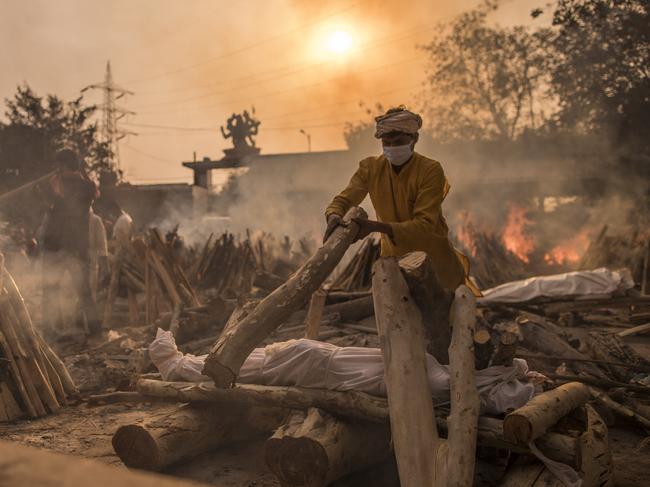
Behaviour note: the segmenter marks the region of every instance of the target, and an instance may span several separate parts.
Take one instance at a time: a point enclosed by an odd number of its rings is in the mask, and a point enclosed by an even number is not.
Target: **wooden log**
[[[122,487],[197,487],[207,484],[202,484],[149,473],[132,471],[107,465],[99,462],[51,452],[41,449],[27,446],[11,441],[0,441],[0,456],[2,460],[2,485],[17,487],[52,487],[53,485],[69,487]],[[219,487],[220,484],[213,484],[213,487]]]
[[[361,297],[325,306],[323,310],[323,315],[326,316],[334,314],[338,314],[343,322],[352,322],[359,321],[374,314],[373,296],[367,295]],[[306,318],[307,312],[302,310],[292,314],[287,321],[289,323],[302,323]]]
[[[504,421],[504,436],[507,440],[518,443],[527,444],[542,435],[562,418],[576,408],[586,403],[590,395],[588,387],[580,383],[572,382],[543,393],[533,398],[525,405],[507,415]]]
[[[27,339],[26,335],[28,330],[20,320],[11,303],[6,302],[1,306],[4,314],[3,320],[5,324],[3,331],[8,340],[11,347],[20,353],[22,359],[23,367],[21,373],[26,382],[31,382],[37,392],[42,403],[46,405],[52,413],[58,412],[61,406],[57,399],[51,384],[44,364],[44,360],[41,354],[40,347],[32,341]]]
[[[390,407],[390,422],[399,474],[402,487],[434,486],[436,481],[435,459],[439,442],[434,420],[433,405],[428,383],[425,350],[424,333],[419,311],[413,299],[395,258],[381,258],[374,263],[372,285],[376,319],[384,362],[387,394]]]
[[[469,487],[473,486],[477,436],[477,424],[479,415],[480,401],[475,378],[473,338],[476,308],[476,299],[468,287],[462,285],[456,290],[451,312],[452,320],[452,337],[449,349],[450,393],[450,414],[448,420],[448,444],[450,461],[447,465],[447,485],[453,487]]]
[[[650,372],[650,366],[641,364],[627,364],[627,363],[585,358],[586,359],[578,358],[574,358],[558,356],[552,356],[541,354],[537,354],[521,352],[517,352],[515,356],[527,359],[533,359],[546,360],[554,362],[584,362],[593,363],[601,365],[625,368],[641,372]]]
[[[442,288],[438,281],[430,259],[425,252],[413,252],[399,259],[399,264],[407,283],[412,297],[419,308],[424,328],[426,343],[426,350],[442,364],[449,364],[448,350],[451,338],[451,330],[449,318],[450,308],[453,297],[453,292]]]
[[[523,336],[523,340],[525,348],[538,351],[545,354],[555,356],[566,356],[571,358],[582,359],[590,358],[576,350],[556,334],[547,331],[543,325],[532,321],[529,321],[520,325],[520,329]],[[605,379],[606,375],[596,366],[590,363],[584,362],[577,362],[573,364],[577,371],[582,372],[595,377]]]
[[[161,257],[152,248],[149,254],[151,268],[155,271],[155,272],[163,285],[169,299],[172,308],[181,304],[182,300],[176,288],[175,282],[164,265]]]
[[[67,395],[77,395],[79,391],[75,383],[61,359],[59,357],[45,341],[40,335],[37,335],[40,346],[41,349],[56,371],[59,378]]]
[[[632,409],[631,408],[617,402],[604,392],[590,386],[589,390],[598,403],[613,411],[613,412],[629,421],[637,423],[640,426],[650,432],[650,419],[643,416]]]
[[[566,487],[559,479],[555,478],[553,474],[539,460],[529,457],[520,457],[515,463],[506,473],[504,477],[499,484],[499,487]]]
[[[595,386],[601,388],[622,388],[643,394],[650,394],[650,387],[636,384],[631,384],[605,379],[599,379],[591,377],[546,373],[545,375],[550,378],[558,381],[571,382],[578,382]]]
[[[500,334],[496,349],[490,361],[490,366],[496,366],[500,365],[511,366],[516,355],[518,338],[517,334],[507,331],[505,331]]]
[[[9,422],[14,421],[24,415],[23,412],[18,405],[10,388],[7,382],[2,381],[0,384],[0,422]]]
[[[303,410],[315,407],[328,411],[337,416],[382,423],[387,421],[389,416],[387,399],[353,391],[343,392],[319,389],[239,384],[231,389],[221,389],[210,383],[166,382],[153,378],[141,377],[136,384],[137,391],[145,396],[181,402],[205,402],[226,404],[233,409],[242,404],[255,406],[278,407]],[[503,435],[503,421],[494,418],[480,417],[478,423],[478,443],[483,446],[512,450],[518,453],[525,453],[529,451],[527,445],[523,445],[506,440]],[[567,436],[554,433],[547,433],[537,439],[535,444],[551,459],[569,464],[575,463],[575,439]],[[437,417],[437,425],[446,433],[447,421],[445,417]]]
[[[587,404],[584,407],[586,419],[586,427],[584,432],[579,436],[577,446],[577,462],[579,466],[579,472],[583,482],[581,487],[611,487],[614,485],[612,457],[609,447],[607,427],[602,419],[591,405]]]
[[[327,291],[321,287],[312,294],[305,324],[306,331],[305,332],[305,338],[317,340],[322,317],[327,295]]]
[[[538,438],[535,443],[539,450],[550,459],[575,467],[577,466],[576,452],[577,444],[576,438],[562,434],[549,432]],[[506,440],[503,435],[503,421],[495,418],[487,417],[480,417],[478,421],[478,428],[477,441],[480,446],[511,451],[520,454],[530,454],[528,446]],[[447,428],[448,424],[446,418],[439,416],[436,419],[440,431],[443,435],[447,435]]]
[[[485,325],[485,320],[481,319],[476,323],[473,335],[475,358],[475,367],[477,371],[487,367],[493,354],[495,348],[492,342],[492,339],[489,328]]]
[[[206,360],[203,373],[212,378],[218,387],[229,387],[233,385],[241,365],[256,346],[286,320],[295,310],[303,307],[311,295],[324,281],[338,263],[358,232],[358,226],[351,218],[365,218],[367,214],[360,208],[355,207],[350,210],[344,219],[347,225],[338,227],[323,246],[297,271],[281,286],[260,302],[256,309],[234,326],[224,332],[213,347]]]
[[[4,305],[0,305],[0,329],[8,346],[7,349],[17,367],[18,373],[23,383],[29,398],[29,402],[34,408],[36,417],[43,416],[47,414],[45,407],[35,385],[35,379],[32,367],[30,366],[31,360],[29,355],[20,342],[18,337],[7,313],[4,312],[9,308],[9,303],[5,303]],[[0,296],[1,301],[3,296]]]
[[[239,384],[235,387],[230,389],[223,389],[209,383],[165,382],[156,380],[141,379],[137,382],[136,389],[142,394],[185,402],[199,402],[203,401],[214,402],[225,402],[233,404],[244,404],[264,406],[281,406],[286,408],[305,409],[312,407],[318,407],[343,416],[378,421],[384,421],[388,416],[388,405],[385,399],[354,391],[343,392],[337,391],[280,386],[266,386],[250,384]]]
[[[164,413],[145,418],[144,422],[120,426],[112,438],[112,444],[116,454],[127,467],[153,471],[160,471],[173,464],[193,458],[200,454],[231,443],[273,431],[286,418],[286,411],[276,408],[242,406],[234,409],[227,405],[219,406],[211,405],[186,405]]]
[[[365,469],[386,459],[390,453],[390,433],[387,426],[375,423],[339,419],[324,411],[311,407],[307,412],[294,412],[265,444],[265,459],[268,467],[276,476],[283,487],[303,486],[316,487],[323,487],[350,473]]]
[[[646,323],[641,325],[626,329],[626,330],[616,333],[617,336],[621,338],[635,335],[645,333],[650,331],[650,323]]]
[[[32,402],[31,390],[28,391],[20,372],[14,352],[10,347],[2,331],[0,331],[0,348],[3,352],[4,357],[8,362],[10,374],[17,389],[27,414],[32,418],[35,418],[39,416],[39,411],[37,411],[34,402]],[[2,317],[0,317],[0,322],[2,321]]]
[[[270,292],[274,290],[283,284],[287,280],[279,276],[270,272],[262,270],[258,270],[255,274],[253,285],[260,288]]]

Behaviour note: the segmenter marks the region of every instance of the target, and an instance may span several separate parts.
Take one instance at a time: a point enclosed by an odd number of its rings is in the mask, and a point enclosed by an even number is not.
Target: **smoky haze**
[[[434,25],[478,4],[478,0],[408,2],[369,0],[352,1],[244,0],[237,2],[198,0],[191,2],[164,0],[89,2],[78,0],[16,2],[0,0],[0,42],[12,48],[0,50],[0,97],[12,97],[18,83],[28,83],[41,95],[52,93],[66,99],[76,98],[83,87],[102,80],[107,59],[111,61],[115,83],[136,93],[119,103],[137,114],[125,118],[123,128],[139,133],[122,141],[120,152],[127,178],[135,182],[190,180],[190,173],[178,163],[191,158],[194,151],[217,159],[228,144],[217,131],[231,113],[254,106],[262,124],[258,143],[265,153],[305,151],[307,143],[301,127],[311,134],[314,151],[344,148],[342,133],[344,122],[365,117],[357,102],[392,104],[413,104],[423,79],[425,56],[415,45],[426,42]],[[526,22],[534,1],[506,2],[498,14],[499,22]],[[329,35],[339,29],[350,34],[353,42],[351,52],[336,56],[324,49]],[[102,103],[99,93],[87,93],[88,101]]]

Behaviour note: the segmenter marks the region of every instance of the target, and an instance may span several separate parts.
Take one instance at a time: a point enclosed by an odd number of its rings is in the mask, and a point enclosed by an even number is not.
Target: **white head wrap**
[[[375,138],[381,138],[384,134],[395,131],[410,134],[416,134],[422,126],[422,119],[419,115],[406,109],[382,115],[375,118],[376,124],[376,129]]]

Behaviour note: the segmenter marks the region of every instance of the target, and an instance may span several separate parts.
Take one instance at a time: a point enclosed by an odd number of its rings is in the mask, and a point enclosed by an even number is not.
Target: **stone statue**
[[[243,154],[260,151],[256,147],[254,138],[258,133],[258,129],[261,122],[250,115],[246,109],[242,114],[233,114],[227,121],[226,127],[227,131],[220,127],[222,135],[225,139],[232,138],[234,148],[231,152]]]

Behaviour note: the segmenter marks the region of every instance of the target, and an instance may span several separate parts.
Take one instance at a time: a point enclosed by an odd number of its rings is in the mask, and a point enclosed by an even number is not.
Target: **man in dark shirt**
[[[56,333],[62,318],[60,311],[61,297],[61,281],[65,271],[70,275],[75,295],[69,297],[78,299],[76,318],[82,321],[85,328],[88,329],[86,312],[91,309],[90,290],[88,280],[89,212],[93,201],[98,195],[97,186],[84,173],[82,161],[75,152],[67,149],[56,153],[56,160],[59,170],[50,180],[50,188],[51,204],[45,218],[42,240],[43,256],[43,320],[49,332]]]

